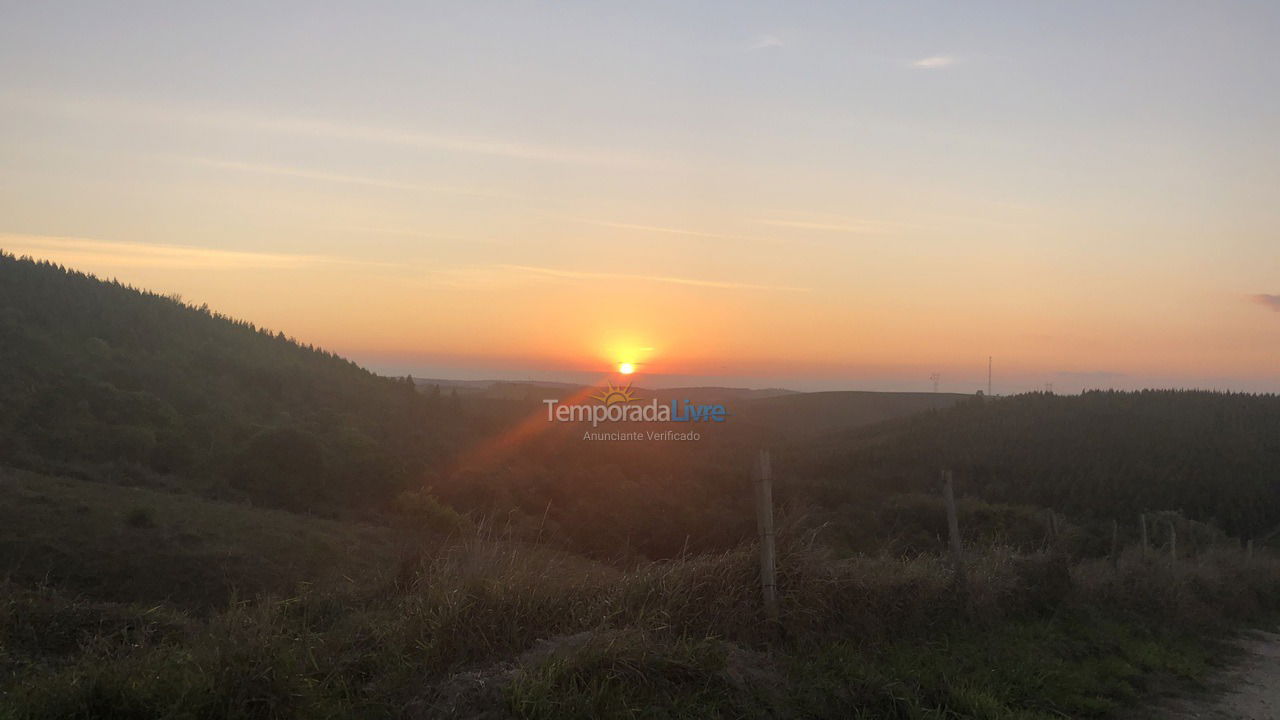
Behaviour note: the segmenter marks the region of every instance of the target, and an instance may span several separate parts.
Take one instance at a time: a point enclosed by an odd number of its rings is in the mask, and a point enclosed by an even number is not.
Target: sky
[[[379,372],[453,378],[580,379],[635,362],[638,384],[710,384],[807,389],[927,389],[969,393],[985,386],[992,356],[995,392],[1167,386],[1280,392],[1280,4],[1264,2],[502,3],[31,3],[0,0],[0,247],[182,297],[344,354]]]

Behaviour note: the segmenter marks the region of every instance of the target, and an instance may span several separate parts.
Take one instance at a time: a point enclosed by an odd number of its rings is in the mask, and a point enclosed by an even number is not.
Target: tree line
[[[49,263],[0,253],[0,455],[8,465],[113,482],[175,487],[218,497],[239,498],[297,510],[328,512],[365,506],[416,480],[456,446],[456,424],[447,420],[458,411],[449,399],[417,392],[412,380],[379,377],[334,354],[246,322],[183,303],[180,298],[148,292]]]

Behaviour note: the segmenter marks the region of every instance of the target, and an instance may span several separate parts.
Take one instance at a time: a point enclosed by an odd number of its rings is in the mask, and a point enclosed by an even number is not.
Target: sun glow
[[[633,363],[625,362],[619,364],[618,369],[619,373],[625,375],[629,375],[635,372],[635,367]]]

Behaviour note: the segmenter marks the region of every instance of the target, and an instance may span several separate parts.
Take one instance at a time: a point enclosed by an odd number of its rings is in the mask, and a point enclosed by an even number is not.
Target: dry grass
[[[646,564],[625,572],[543,547],[475,538],[422,554],[367,585],[309,589],[296,597],[239,603],[205,620],[166,617],[165,632],[140,630],[139,620],[113,621],[126,627],[74,620],[86,608],[45,595],[34,600],[10,588],[9,610],[0,615],[5,647],[26,659],[9,663],[9,711],[18,717],[312,717],[430,715],[435,707],[551,717],[550,699],[572,689],[577,714],[588,717],[594,708],[621,708],[633,702],[666,703],[693,716],[713,708],[742,710],[756,703],[727,677],[727,658],[772,648],[780,657],[820,657],[832,643],[854,642],[863,647],[926,647],[937,639],[988,628],[992,637],[1063,614],[1094,613],[1135,623],[1207,628],[1256,619],[1280,606],[1280,562],[1268,556],[1247,561],[1239,551],[1218,550],[1177,564],[1128,554],[1117,565],[1091,560],[1069,567],[1064,557],[1047,554],[1022,555],[998,548],[974,554],[968,570],[969,594],[962,597],[945,562],[936,557],[831,559],[806,537],[792,533],[780,537],[779,578],[782,612],[778,627],[771,628],[761,612],[755,548]],[[34,627],[24,608],[46,603],[44,623],[63,622],[66,632],[44,639],[56,649],[15,642]],[[980,691],[949,686],[948,671],[928,661],[946,698],[986,698]],[[1109,666],[1093,663],[1089,682],[1102,683]],[[851,703],[864,694],[809,688],[805,692],[836,693]],[[900,682],[872,673],[859,682],[875,684]],[[973,652],[1014,652],[1011,648],[976,646]],[[786,667],[775,663],[762,672],[783,676]],[[844,655],[827,672],[858,661]],[[785,687],[808,682],[803,674],[786,681]],[[767,702],[801,703],[800,697]]]

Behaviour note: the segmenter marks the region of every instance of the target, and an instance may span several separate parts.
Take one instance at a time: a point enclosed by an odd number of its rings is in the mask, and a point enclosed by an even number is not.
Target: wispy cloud
[[[383,235],[387,236],[433,240],[441,240],[460,241],[469,239],[464,236],[432,232],[424,230],[384,227],[360,226],[332,227],[326,226],[319,229],[355,234],[370,235]]]
[[[604,227],[645,232],[650,232],[675,235],[719,239],[746,240],[751,239],[739,236],[701,231],[678,228],[597,220],[573,217],[568,219],[578,222]]]
[[[325,263],[377,264],[358,260],[321,255],[238,251],[198,247],[110,241],[90,238],[0,233],[0,247],[8,252],[85,268],[145,268],[222,270],[231,269],[291,269]]]
[[[819,221],[768,219],[758,219],[759,224],[775,227],[857,234],[882,234],[909,227],[901,224],[881,221],[859,220],[843,220],[831,222]]]
[[[1270,294],[1257,294],[1250,296],[1250,300],[1258,304],[1268,308],[1274,311],[1280,312],[1280,295]]]
[[[83,117],[93,120],[108,117],[129,122],[185,125],[353,142],[560,163],[599,165],[651,166],[656,163],[653,155],[602,148],[553,145],[527,141],[399,129],[331,119],[265,114],[235,110],[201,109],[132,102],[104,97],[39,96],[26,94],[9,93],[0,95],[2,104],[43,112]]]
[[[919,69],[924,69],[929,70],[946,68],[956,63],[956,58],[945,55],[935,55],[916,60],[911,63],[911,67]]]
[[[577,280],[631,280],[719,289],[759,290],[774,291],[807,292],[809,288],[803,288],[698,279],[674,276],[663,276],[607,272],[580,271],[534,266],[504,264],[495,266],[507,271],[544,277]]]
[[[780,38],[775,35],[767,34],[759,37],[750,47],[751,50],[761,50],[771,48],[779,48],[784,46],[784,42]]]
[[[483,197],[507,197],[502,195],[473,189],[413,183],[282,166],[187,156],[171,156],[171,159],[181,162],[211,168],[320,181],[417,192],[456,194]]]
[[[348,140],[429,150],[440,150],[452,152],[564,163],[596,165],[652,165],[654,159],[637,154],[594,148],[574,148],[478,137],[415,132],[353,124],[340,124],[322,120],[286,117],[278,118],[233,114],[214,116],[229,124],[239,124],[294,135],[309,135],[323,138]]]

